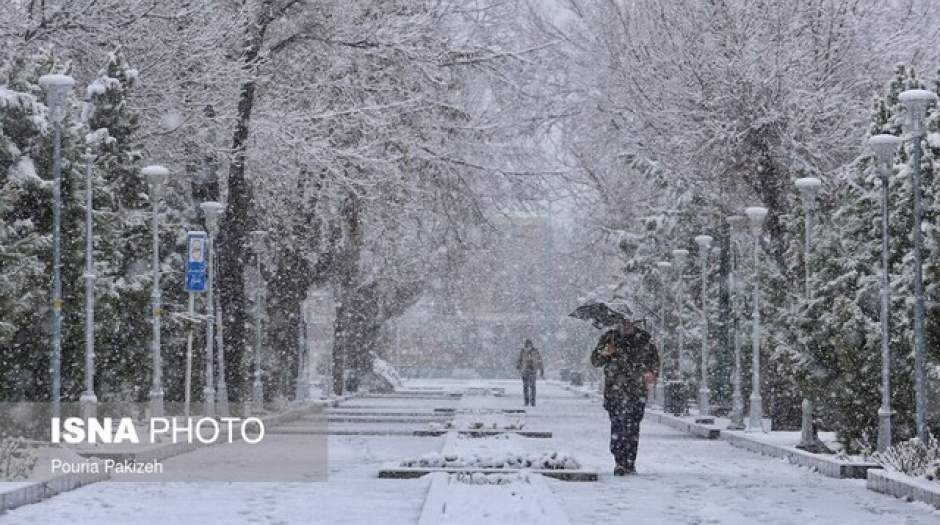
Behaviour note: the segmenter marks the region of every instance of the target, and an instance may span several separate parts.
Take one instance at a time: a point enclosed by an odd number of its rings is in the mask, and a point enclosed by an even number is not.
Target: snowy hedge
[[[930,434],[927,440],[923,441],[917,438],[902,442],[888,449],[882,453],[875,453],[872,458],[887,470],[902,473],[914,477],[920,477],[940,484],[940,441]]]
[[[553,451],[549,453],[537,454],[526,453],[522,454],[509,453],[497,456],[483,456],[475,454],[466,457],[455,454],[430,453],[415,458],[403,460],[400,464],[401,467],[410,468],[470,468],[493,469],[532,469],[555,470],[575,470],[580,468],[579,462],[573,457],[565,453]]]

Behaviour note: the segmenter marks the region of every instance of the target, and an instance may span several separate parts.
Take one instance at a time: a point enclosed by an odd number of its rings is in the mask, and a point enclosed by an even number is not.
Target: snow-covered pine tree
[[[15,60],[9,71],[4,72],[0,93],[0,309],[4,313],[0,325],[0,360],[3,364],[0,397],[7,400],[28,398],[39,394],[38,389],[30,387],[42,369],[28,356],[35,350],[32,336],[42,333],[37,324],[46,317],[49,295],[40,292],[46,288],[47,256],[49,241],[47,232],[43,230],[44,215],[37,208],[38,203],[48,201],[51,190],[49,183],[37,174],[36,159],[44,154],[43,143],[45,108],[37,97],[38,87],[22,80],[22,70],[32,65],[22,60]]]
[[[139,133],[139,117],[127,103],[137,82],[137,70],[130,66],[122,48],[117,48],[108,54],[105,64],[85,91],[88,99],[86,145],[98,157],[96,161],[95,226],[97,289],[96,322],[97,384],[99,399],[141,400],[146,398],[151,379],[150,360],[152,329],[149,312],[152,281],[151,256],[151,204],[148,183],[140,174],[143,156]],[[165,396],[169,401],[182,398],[183,349],[179,342],[184,327],[174,314],[186,311],[186,300],[182,288],[182,244],[189,219],[193,215],[191,199],[187,192],[181,191],[186,185],[172,180],[167,185],[160,213],[161,239],[160,244],[164,319],[162,330]],[[196,344],[193,348],[198,352],[204,345]],[[202,379],[201,375],[193,374],[196,382]]]
[[[149,270],[150,230],[147,213],[149,202],[147,182],[140,175],[141,148],[137,142],[138,118],[127,106],[127,98],[136,82],[136,71],[129,67],[122,51],[118,49],[108,54],[107,62],[85,91],[88,101],[86,120],[88,132],[85,138],[88,149],[97,156],[94,206],[96,211],[95,242],[98,301],[96,305],[96,356],[99,372],[96,376],[98,395],[103,400],[138,396],[127,391],[128,385],[147,386],[148,370],[143,364],[148,362],[150,330],[148,312],[150,274]]]
[[[880,404],[880,373],[881,367],[879,294],[881,265],[880,186],[877,168],[870,156],[861,157],[830,184],[821,200],[819,214],[821,226],[816,232],[818,240],[811,262],[815,271],[810,285],[815,289],[815,301],[802,307],[805,314],[797,329],[808,336],[800,341],[808,345],[801,361],[801,374],[819,387],[820,401],[819,412],[826,425],[836,431],[842,444],[854,449],[873,439],[877,432],[877,408]],[[910,436],[912,421],[911,303],[906,298],[912,295],[910,262],[911,206],[910,176],[906,169],[895,171],[890,180],[890,205],[892,296],[891,310],[892,380],[895,436]],[[882,133],[900,134],[900,107],[897,94],[920,84],[910,67],[900,65],[884,96],[875,99],[870,128],[870,135]],[[900,159],[902,163],[907,156],[902,152]]]
[[[2,248],[7,254],[0,263],[0,274],[4,278],[1,301],[10,306],[12,328],[2,330],[2,359],[13,378],[0,390],[5,399],[49,399],[49,305],[51,289],[52,205],[51,179],[52,165],[51,129],[38,80],[43,73],[63,70],[49,53],[41,52],[14,58],[0,75],[0,90],[5,94],[0,109],[1,136],[0,175],[4,177],[1,209],[3,216]],[[81,209],[72,197],[78,187],[72,170],[80,153],[74,145],[77,128],[68,115],[62,125],[62,279],[64,300],[62,354],[63,395],[67,396],[81,380],[73,381],[71,369],[77,358],[81,337],[75,334],[76,315],[81,315],[80,300],[82,265],[81,260]],[[75,98],[69,97],[67,104],[74,108]]]

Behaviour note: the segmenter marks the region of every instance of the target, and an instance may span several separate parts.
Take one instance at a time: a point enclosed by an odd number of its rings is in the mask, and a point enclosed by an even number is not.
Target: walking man
[[[659,367],[659,356],[649,334],[637,327],[632,320],[624,320],[621,325],[603,334],[591,355],[592,366],[604,368],[605,387],[604,392],[604,408],[608,413],[611,423],[610,449],[615,459],[616,464],[614,475],[621,476],[634,473],[639,437],[640,423],[643,417],[647,392],[656,382],[656,372]]]
[[[534,407],[536,403],[536,371],[539,371],[541,377],[544,379],[544,371],[542,358],[538,350],[535,348],[530,339],[525,339],[523,347],[517,359],[516,367],[522,376],[525,405]]]

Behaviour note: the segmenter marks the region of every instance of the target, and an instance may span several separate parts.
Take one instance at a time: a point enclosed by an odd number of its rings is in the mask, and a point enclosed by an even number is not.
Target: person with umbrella
[[[525,339],[523,347],[517,359],[516,368],[522,374],[524,398],[526,406],[535,406],[536,402],[536,371],[540,371],[540,375],[544,380],[544,370],[542,358],[539,352],[534,346],[530,339]]]
[[[603,368],[605,381],[603,406],[608,413],[611,425],[610,449],[615,459],[614,475],[621,476],[635,473],[635,462],[638,448],[640,425],[644,413],[647,394],[657,380],[656,375],[659,368],[659,356],[650,334],[638,326],[637,322],[629,317],[630,308],[622,308],[629,313],[624,314],[603,303],[593,302],[578,308],[571,316],[591,320],[597,325],[616,326],[602,334],[590,357],[593,366]]]

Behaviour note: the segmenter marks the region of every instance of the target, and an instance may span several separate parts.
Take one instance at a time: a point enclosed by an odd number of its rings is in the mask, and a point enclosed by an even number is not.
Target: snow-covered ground
[[[613,478],[606,416],[597,401],[579,397],[552,384],[539,381],[538,407],[529,407],[524,419],[527,427],[554,431],[554,437],[526,443],[530,450],[563,450],[575,455],[584,468],[601,472],[599,483],[546,480],[555,502],[572,523],[811,523],[940,524],[940,513],[920,504],[909,503],[868,491],[861,480],[833,480],[778,460],[756,455],[719,441],[699,440],[647,421],[643,425],[637,476]],[[330,436],[327,482],[257,483],[98,483],[6,514],[0,522],[25,525],[101,523],[128,524],[173,523],[228,524],[237,523],[279,524],[342,523],[417,524],[428,492],[430,477],[408,480],[377,479],[377,471],[386,463],[442,450],[444,437],[391,436]],[[446,407],[480,411],[522,407],[520,383],[475,381],[411,381],[409,387],[439,387],[456,391],[479,385],[504,386],[508,396],[466,395],[461,399],[355,399],[344,404],[374,411],[427,410]],[[482,494],[500,490],[498,486],[485,486],[478,492],[467,484],[456,485],[458,503],[464,499],[476,506],[499,501],[511,506],[514,498]],[[206,450],[191,452],[193,464]],[[513,512],[494,512],[489,516],[507,516]],[[509,445],[523,438],[512,437],[504,442]],[[414,423],[415,430],[426,424]]]

